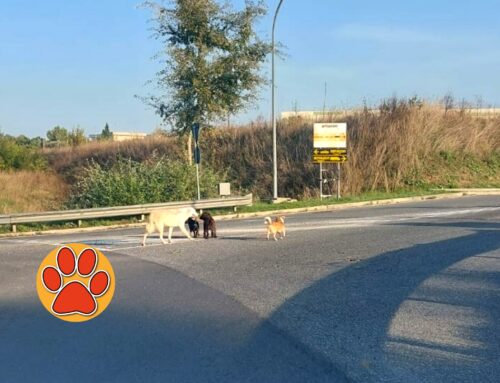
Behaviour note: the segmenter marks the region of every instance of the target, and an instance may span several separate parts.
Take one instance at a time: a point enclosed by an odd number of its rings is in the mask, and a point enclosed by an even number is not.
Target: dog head
[[[212,218],[211,214],[208,212],[204,212],[200,215],[200,219],[204,221],[209,220],[213,219]]]

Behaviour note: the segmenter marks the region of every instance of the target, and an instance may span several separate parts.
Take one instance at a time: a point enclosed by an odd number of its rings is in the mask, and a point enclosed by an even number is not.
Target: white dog
[[[168,243],[171,243],[171,236],[174,227],[179,227],[182,232],[191,240],[193,239],[185,227],[185,222],[189,217],[196,218],[198,216],[195,209],[191,207],[187,208],[181,208],[152,211],[149,217],[149,222],[147,223],[142,244],[145,247],[146,237],[156,231],[159,231],[159,236],[164,245],[166,242],[163,237],[164,228],[168,227],[169,230],[168,235]]]

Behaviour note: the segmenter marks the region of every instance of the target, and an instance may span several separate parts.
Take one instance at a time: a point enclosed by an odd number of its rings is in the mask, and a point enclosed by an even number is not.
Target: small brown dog
[[[203,212],[199,218],[204,222],[203,228],[204,232],[203,237],[208,240],[210,233],[212,238],[217,238],[216,231],[216,226],[215,221],[209,212]]]
[[[272,234],[275,241],[277,240],[277,234],[280,234],[280,238],[282,239],[284,238],[286,234],[285,221],[285,217],[283,216],[279,216],[273,221],[272,222],[271,217],[265,217],[265,224],[267,227],[267,237],[268,241],[271,233]]]

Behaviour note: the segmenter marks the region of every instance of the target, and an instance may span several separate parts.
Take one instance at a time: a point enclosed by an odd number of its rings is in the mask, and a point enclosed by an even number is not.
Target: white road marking
[[[500,211],[500,207],[487,207],[483,208],[454,209],[454,210],[418,213],[410,215],[406,214],[401,214],[369,218],[330,219],[304,223],[298,222],[287,222],[286,225],[287,232],[294,232],[316,230],[325,230],[337,228],[363,227],[391,223],[410,221],[426,218],[427,219],[454,216],[460,216],[484,212]],[[4,241],[8,243],[12,242],[33,245],[47,245],[55,247],[69,243],[81,241],[102,251],[109,252],[113,252],[138,248],[142,248],[141,241],[143,235],[115,236],[109,236],[110,232],[107,232],[105,237],[98,239],[91,239],[87,241],[83,235],[78,238],[70,241],[52,242],[42,239],[30,239],[10,238]],[[252,219],[250,222],[260,225],[259,227],[241,228],[225,228],[221,233],[221,238],[249,238],[257,234],[265,239],[265,227],[263,221]],[[153,237],[145,247],[170,246],[180,243],[185,243],[189,241],[187,238],[174,238],[171,245],[161,243],[159,239]]]

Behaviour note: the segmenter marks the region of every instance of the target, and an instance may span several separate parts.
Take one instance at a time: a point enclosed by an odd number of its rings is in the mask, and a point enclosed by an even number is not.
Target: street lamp
[[[282,4],[283,0],[280,0],[275,13],[273,21],[272,30],[272,110],[273,138],[273,200],[278,200],[277,175],[277,157],[276,134],[276,122],[274,110],[275,98],[275,72],[274,68],[275,48],[275,40],[274,35],[276,19],[280,8]]]

